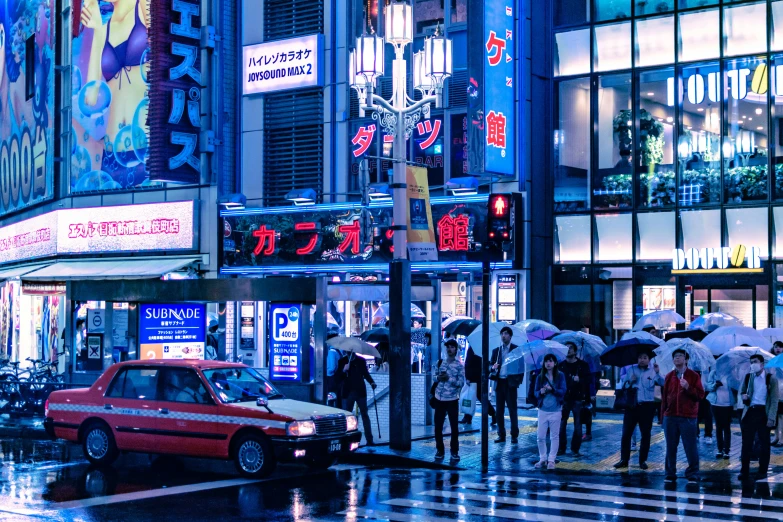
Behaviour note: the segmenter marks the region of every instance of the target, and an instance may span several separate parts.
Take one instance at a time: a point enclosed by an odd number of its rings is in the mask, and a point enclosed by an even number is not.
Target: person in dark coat
[[[365,359],[352,352],[341,358],[337,366],[338,380],[343,401],[343,410],[353,411],[354,405],[358,403],[364,429],[364,433],[368,447],[373,445],[373,437],[371,429],[371,423],[368,412],[366,388],[364,382],[369,383],[373,391],[377,386],[369,373]]]
[[[562,406],[562,413],[560,426],[558,455],[564,455],[567,444],[566,427],[569,416],[573,411],[574,423],[574,430],[571,442],[571,450],[574,457],[582,456],[579,452],[582,441],[582,428],[581,417],[583,406],[590,397],[590,382],[592,377],[589,371],[589,365],[577,357],[577,347],[572,343],[566,343],[568,350],[566,359],[558,365],[558,369],[566,378],[567,391]]]
[[[501,346],[493,349],[490,359],[492,373],[490,377],[496,379],[496,417],[498,425],[498,437],[494,442],[503,444],[506,440],[506,432],[504,414],[507,405],[511,424],[511,433],[512,443],[517,443],[519,434],[517,394],[517,389],[522,381],[522,375],[508,374],[507,369],[503,362],[507,355],[519,346],[512,343],[513,331],[508,327],[502,327],[501,332]]]
[[[477,400],[481,401],[482,379],[482,357],[476,355],[472,347],[469,346],[466,353],[465,366],[466,379],[469,384],[477,383]],[[488,410],[492,419],[491,424],[496,424],[495,414],[495,410],[490,401]],[[460,422],[462,424],[472,424],[472,415],[465,414],[463,418]]]

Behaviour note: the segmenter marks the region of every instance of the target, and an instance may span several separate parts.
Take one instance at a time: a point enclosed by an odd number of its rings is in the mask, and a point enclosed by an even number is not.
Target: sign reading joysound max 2
[[[696,249],[692,247],[686,251],[682,249],[673,249],[673,274],[678,274],[741,273],[747,273],[762,272],[761,263],[761,251],[759,247],[750,247],[740,244],[733,247],[707,248]]]
[[[302,37],[246,46],[243,49],[242,83],[244,95],[255,94],[323,85],[322,59],[323,53],[323,35],[311,35]]]

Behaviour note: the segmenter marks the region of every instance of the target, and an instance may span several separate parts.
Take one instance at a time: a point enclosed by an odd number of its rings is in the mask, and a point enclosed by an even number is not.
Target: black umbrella
[[[665,341],[674,338],[684,338],[691,339],[700,343],[708,334],[699,328],[694,330],[681,330],[665,333]]]
[[[461,320],[458,320],[451,323],[443,330],[452,336],[460,335],[467,336],[471,334],[477,327],[481,325],[481,321],[473,319],[465,319]]]
[[[390,342],[390,336],[389,329],[385,327],[379,327],[366,331],[360,335],[360,338],[366,342],[376,343],[383,342]]]
[[[650,358],[655,357],[654,349],[660,346],[652,340],[631,338],[630,339],[622,340],[608,348],[601,356],[601,364],[606,365],[620,367],[637,364],[639,355],[646,353]]]

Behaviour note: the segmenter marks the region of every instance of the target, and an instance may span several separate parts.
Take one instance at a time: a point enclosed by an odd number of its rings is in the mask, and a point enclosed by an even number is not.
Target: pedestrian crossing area
[[[522,477],[506,475],[487,475],[445,473],[435,484],[411,482],[408,494],[399,494],[384,500],[379,498],[365,505],[357,505],[335,514],[347,520],[430,521],[518,520],[548,522],[560,522],[648,520],[685,522],[719,520],[745,521],[768,520],[783,520],[783,500],[770,499],[769,484],[759,483],[743,496],[743,491],[704,484],[695,485],[683,483],[674,488],[640,487],[622,484],[619,479],[611,483],[584,481],[550,480],[546,477]]]

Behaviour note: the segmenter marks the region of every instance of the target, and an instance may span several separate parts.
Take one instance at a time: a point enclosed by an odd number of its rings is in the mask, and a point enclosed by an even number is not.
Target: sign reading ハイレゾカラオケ
[[[323,85],[322,61],[323,51],[323,35],[311,35],[302,37],[246,46],[243,48],[242,85],[244,95],[255,94]]]

